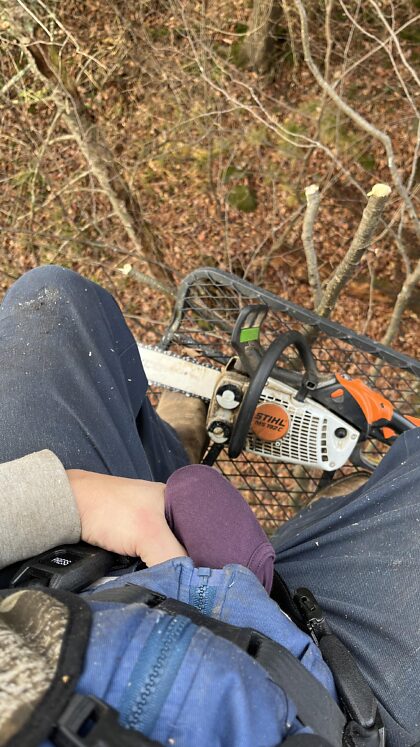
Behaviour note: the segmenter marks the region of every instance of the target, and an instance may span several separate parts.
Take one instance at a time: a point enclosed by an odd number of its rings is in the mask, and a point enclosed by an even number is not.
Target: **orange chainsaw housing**
[[[340,374],[336,374],[336,378],[344,390],[345,388],[359,405],[363,412],[369,425],[373,426],[376,424],[380,425],[383,420],[391,422],[394,411],[392,403],[381,394],[371,389],[360,379],[347,379]],[[396,436],[395,431],[390,427],[382,427],[382,432],[385,439],[389,439]],[[412,416],[406,416],[413,424],[420,427],[420,419]]]

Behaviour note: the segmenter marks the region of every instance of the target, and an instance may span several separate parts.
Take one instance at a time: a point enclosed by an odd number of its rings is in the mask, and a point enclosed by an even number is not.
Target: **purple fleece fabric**
[[[214,468],[203,465],[190,465],[177,470],[170,476],[165,489],[165,512],[168,523],[175,535],[183,545],[196,566],[216,568],[223,568],[226,564],[236,563],[249,568],[257,577],[269,593],[272,587],[275,554],[272,546],[248,505],[239,492],[219,473]]]

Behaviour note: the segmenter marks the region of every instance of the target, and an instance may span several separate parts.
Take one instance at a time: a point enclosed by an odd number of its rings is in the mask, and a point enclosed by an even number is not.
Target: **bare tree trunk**
[[[275,40],[274,31],[282,13],[281,3],[280,0],[254,0],[253,7],[250,18],[249,29],[246,44],[246,51],[250,66],[259,72],[267,72],[271,65]]]
[[[30,14],[13,1],[6,2],[6,10],[11,27],[16,38],[27,57],[33,72],[51,92],[51,96],[69,131],[76,141],[92,173],[96,178],[111,204],[114,212],[121,222],[127,234],[141,257],[148,263],[151,274],[163,283],[174,285],[174,278],[172,272],[166,268],[162,243],[143,216],[140,204],[121,174],[113,154],[102,132],[84,103],[75,83],[65,68],[62,60],[57,53],[57,46],[38,39],[36,34],[39,30]]]

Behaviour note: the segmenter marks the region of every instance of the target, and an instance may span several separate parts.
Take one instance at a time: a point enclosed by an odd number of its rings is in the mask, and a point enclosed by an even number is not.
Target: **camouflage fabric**
[[[27,589],[12,594],[0,601],[0,747],[4,745],[24,726],[47,691],[56,672],[70,612],[65,605],[41,591]]]

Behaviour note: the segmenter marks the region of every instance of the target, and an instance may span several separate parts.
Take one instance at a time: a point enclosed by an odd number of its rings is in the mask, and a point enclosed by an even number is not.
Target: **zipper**
[[[189,619],[183,618],[162,616],[157,621],[155,626],[142,650],[120,701],[120,723],[126,727],[144,732],[147,736],[151,733],[175,679],[196,629]]]
[[[203,614],[210,615],[213,607],[216,594],[216,587],[209,587],[208,585],[212,570],[209,568],[198,568],[197,573],[200,581],[199,585],[191,588],[189,596],[189,603],[198,609],[199,612]]]
[[[202,568],[198,568],[198,575],[201,581],[201,582],[197,590],[197,604],[195,605],[199,611],[203,614],[206,606],[206,600],[208,585],[209,577],[211,572],[210,569]]]

